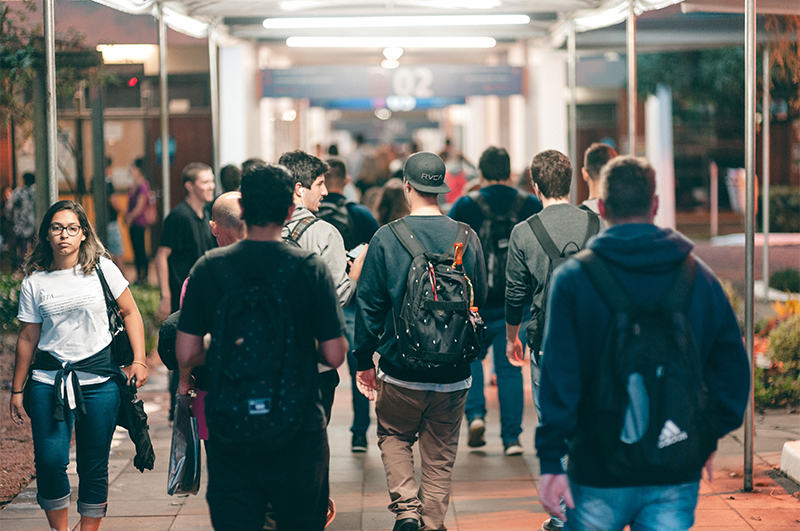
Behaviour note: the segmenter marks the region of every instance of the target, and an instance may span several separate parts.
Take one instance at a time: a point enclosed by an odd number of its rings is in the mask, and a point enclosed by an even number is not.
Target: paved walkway
[[[538,501],[538,462],[532,449],[535,421],[529,388],[526,392],[527,402],[522,441],[527,450],[521,457],[505,457],[502,453],[495,388],[488,388],[487,445],[479,451],[471,451],[466,447],[465,426],[454,472],[453,496],[446,522],[451,531],[491,530],[534,531],[547,517]],[[784,479],[777,483],[770,475],[779,462],[784,441],[800,439],[800,416],[781,412],[757,416],[755,447],[755,490],[751,493],[741,493],[743,467],[742,430],[725,438],[720,447],[714,482],[701,481],[701,496],[696,516],[696,530],[720,530],[798,531],[800,527],[800,500],[792,496],[800,487]],[[155,469],[142,474],[132,467],[133,449],[125,431],[118,431],[111,455],[109,509],[101,529],[148,531],[212,531],[205,499],[205,478],[198,496],[169,497],[166,493],[171,428],[167,420],[168,397],[165,371],[162,365],[139,395],[145,400],[150,417],[152,438],[157,455]],[[329,531],[390,530],[394,519],[386,508],[389,500],[373,422],[369,436],[370,445],[367,454],[351,454],[350,449],[350,398],[349,379],[344,378],[337,395],[329,433],[331,444],[331,491],[339,512]],[[47,530],[46,518],[35,502],[36,481],[0,512],[0,529],[4,531]],[[77,528],[79,518],[75,510],[77,489],[73,488],[73,503],[70,509],[70,525]],[[77,486],[73,457],[70,473],[73,487]]]

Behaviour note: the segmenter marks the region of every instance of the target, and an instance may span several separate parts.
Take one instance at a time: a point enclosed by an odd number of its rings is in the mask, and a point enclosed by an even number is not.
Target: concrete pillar
[[[660,227],[675,228],[675,179],[673,145],[672,96],[671,90],[663,85],[658,85],[655,95],[648,97],[646,104],[646,149],[647,157],[656,172],[656,193],[659,198],[659,208],[654,223]]]
[[[526,128],[528,132],[525,159],[529,161],[537,153],[546,149],[556,149],[567,155],[568,151],[568,124],[567,101],[568,94],[567,79],[566,56],[563,52],[530,46],[528,53],[528,84],[529,90],[526,113]]]
[[[239,165],[249,158],[258,156],[269,160],[262,151],[261,139],[261,120],[259,84],[260,74],[257,65],[255,46],[250,43],[238,43],[231,46],[220,45],[219,50],[220,147],[220,165],[232,163]]]

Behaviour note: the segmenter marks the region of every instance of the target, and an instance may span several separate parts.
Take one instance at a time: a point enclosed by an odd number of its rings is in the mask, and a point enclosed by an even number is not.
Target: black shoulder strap
[[[661,307],[674,311],[686,312],[691,302],[693,292],[696,278],[696,261],[692,253],[689,253],[684,260],[676,274],[671,287],[660,303]]]
[[[590,207],[585,204],[582,203],[582,204],[578,206],[578,208],[587,212],[589,212],[594,213],[594,212]]]
[[[527,194],[521,190],[517,190],[517,193],[509,209],[509,218],[514,221],[518,221],[523,207],[527,199],[528,194]]]
[[[315,216],[306,216],[308,217],[301,218],[295,225],[288,236],[288,238],[297,243],[302,235],[315,223],[320,220]]]
[[[528,223],[540,244],[551,260],[551,261],[559,259],[561,257],[561,253],[556,246],[540,219],[538,215],[533,215],[528,219]]]
[[[599,216],[591,211],[587,211],[588,217],[588,222],[586,234],[582,247],[583,247],[590,238],[595,235],[599,232],[600,224]]]
[[[427,252],[419,240],[413,233],[404,218],[400,219],[390,223],[389,227],[407,251],[414,257],[418,256]],[[453,253],[455,243],[462,243],[462,249],[465,250],[469,242],[470,236],[470,227],[466,224],[461,222],[457,222],[457,233],[452,243],[446,252],[442,254],[442,259]]]
[[[95,269],[101,283],[104,295],[107,311],[110,310],[115,313],[121,313],[117,302],[112,293],[103,273],[98,259]],[[114,334],[115,332],[113,323],[109,319],[109,330]]]
[[[427,252],[423,245],[418,240],[411,230],[404,218],[399,219],[390,223],[389,226],[392,231],[404,247],[411,255],[413,257],[423,254]]]
[[[602,298],[615,313],[631,313],[639,308],[628,294],[626,289],[613,272],[607,261],[589,249],[585,249],[574,255],[583,265],[589,279]],[[690,304],[696,277],[696,261],[690,252],[681,264],[669,289],[658,305],[671,311],[680,311],[685,312]]]
[[[468,196],[476,204],[484,218],[488,220],[492,218],[494,214],[492,210],[479,190],[476,190],[469,193]]]
[[[612,271],[606,260],[592,250],[584,249],[572,256],[583,264],[585,271],[591,283],[614,313],[631,313],[638,307],[627,293],[625,288]]]

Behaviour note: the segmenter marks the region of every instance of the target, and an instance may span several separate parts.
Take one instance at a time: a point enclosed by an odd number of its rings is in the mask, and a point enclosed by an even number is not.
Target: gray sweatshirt
[[[523,221],[516,225],[512,231],[509,242],[506,275],[506,320],[509,325],[521,325],[524,301],[528,295],[532,295],[531,320],[526,327],[528,343],[532,348],[540,348],[542,338],[540,333],[545,317],[545,301],[550,260],[527,222]],[[537,214],[545,227],[557,248],[562,251],[571,241],[582,249],[587,230],[589,215],[586,211],[564,203],[549,206]]]

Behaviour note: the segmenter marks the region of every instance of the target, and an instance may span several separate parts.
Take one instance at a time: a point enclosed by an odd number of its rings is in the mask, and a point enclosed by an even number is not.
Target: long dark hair
[[[36,241],[28,257],[25,269],[26,276],[36,271],[51,271],[54,263],[52,248],[47,238],[52,220],[56,213],[63,211],[71,211],[76,215],[86,239],[80,245],[77,264],[81,266],[84,275],[93,272],[99,261],[100,257],[107,254],[105,248],[97,237],[92,225],[89,221],[85,211],[80,204],[70,200],[63,200],[52,205],[46,212],[38,230]]]

